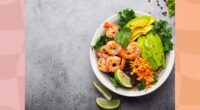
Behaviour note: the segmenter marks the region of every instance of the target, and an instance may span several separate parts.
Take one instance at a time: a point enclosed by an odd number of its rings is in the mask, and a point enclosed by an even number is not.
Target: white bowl
[[[160,87],[166,80],[170,74],[174,64],[175,54],[174,55],[174,50],[170,51],[166,56],[166,68],[164,69],[159,73],[158,82],[150,88],[146,90],[138,91],[139,90],[126,89],[122,87],[116,88],[114,87],[109,79],[107,74],[103,73],[100,71],[98,69],[97,63],[98,59],[96,55],[96,51],[91,48],[90,49],[90,59],[93,70],[96,76],[101,83],[107,88],[115,93],[116,93],[123,96],[132,97],[136,97],[145,95],[150,93],[154,91]],[[96,42],[98,37],[105,34],[105,30],[102,23],[102,25],[97,29],[90,45],[94,45]],[[119,20],[119,18],[117,14],[114,15],[105,21],[107,21],[117,23]],[[135,11],[136,16],[142,16],[147,15],[152,16],[148,14],[143,12],[137,11]]]

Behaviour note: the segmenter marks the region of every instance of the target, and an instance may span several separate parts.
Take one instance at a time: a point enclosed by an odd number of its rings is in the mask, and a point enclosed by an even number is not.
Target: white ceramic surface
[[[154,91],[160,87],[166,80],[170,74],[172,69],[174,65],[175,54],[174,50],[173,50],[166,55],[166,68],[162,70],[159,74],[158,80],[157,84],[152,86],[150,89],[146,90],[138,91],[139,90],[134,91],[130,89],[126,89],[121,87],[119,88],[115,88],[112,84],[107,75],[98,70],[97,61],[98,59],[96,55],[96,51],[90,48],[90,59],[93,70],[95,74],[98,79],[105,87],[114,92],[120,95],[130,97],[136,97],[145,95],[150,93]],[[92,40],[91,45],[93,45],[95,44],[98,37],[105,34],[105,29],[103,27],[103,22],[102,24],[97,30]],[[107,21],[117,23],[119,19],[118,15],[116,14],[109,18],[110,19],[104,20]],[[147,15],[151,16],[148,14],[143,12],[137,11],[135,11],[136,16],[142,16]]]

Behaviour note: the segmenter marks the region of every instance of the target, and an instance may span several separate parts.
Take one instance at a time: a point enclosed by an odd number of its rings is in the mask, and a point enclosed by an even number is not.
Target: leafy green
[[[136,17],[135,14],[134,10],[130,9],[126,8],[128,9],[125,9],[119,12],[118,15],[120,18],[119,23],[120,27],[124,27],[130,20],[135,18]]]
[[[109,78],[111,81],[114,87],[119,87],[120,86],[116,79],[114,77],[110,76],[109,77]]]
[[[108,41],[113,39],[108,38],[106,35],[102,35],[104,36],[100,36],[97,40],[96,44],[94,46],[90,46],[93,47],[91,48],[97,50],[102,46],[106,44],[106,39]]]
[[[157,83],[158,79],[158,73],[154,73],[153,76],[154,74],[154,80],[150,83],[153,84]]]
[[[140,91],[145,89],[145,80],[141,80],[136,86],[139,91]]]
[[[175,15],[175,0],[167,0],[167,4],[169,16],[171,17]]]
[[[167,26],[168,22],[165,20],[161,20],[157,22],[156,23],[152,31],[153,31],[154,35],[155,34],[157,33],[159,36],[162,42],[164,50],[164,52],[168,52],[173,49],[173,44],[171,40],[172,38],[172,28],[168,28]]]
[[[127,28],[123,28],[118,32],[116,34],[116,41],[122,45],[123,47],[127,47],[129,43],[129,38],[131,37],[132,33],[130,28],[126,27]]]

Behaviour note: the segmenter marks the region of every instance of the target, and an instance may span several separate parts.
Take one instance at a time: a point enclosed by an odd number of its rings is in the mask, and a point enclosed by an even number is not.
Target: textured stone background
[[[163,16],[159,7],[157,7],[156,0],[151,0],[151,3],[148,3],[148,0],[25,0],[26,20],[26,110],[94,110],[98,109],[95,102],[95,98],[101,96],[91,84],[92,80],[97,80],[90,65],[89,52],[90,43],[95,31],[102,22],[107,18],[118,12],[120,10],[129,7],[138,10],[150,13],[160,19],[167,19],[172,27],[174,18],[172,19]],[[146,96],[135,98],[130,98],[124,97],[114,94],[114,98],[120,98],[122,102],[120,110],[173,110],[175,105],[174,102],[174,69],[166,82],[156,91]],[[164,6],[164,10],[166,10],[163,0],[160,0],[160,4]]]

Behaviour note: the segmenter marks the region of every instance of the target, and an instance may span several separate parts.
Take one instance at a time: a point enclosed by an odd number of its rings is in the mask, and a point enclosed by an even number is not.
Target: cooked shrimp
[[[98,52],[97,55],[98,57],[103,58],[108,58],[110,56],[107,54]]]
[[[140,48],[138,43],[134,42],[132,42],[128,45],[127,49],[123,49],[119,54],[119,56],[125,59],[129,60],[133,60],[137,57],[140,56],[141,52],[141,48]]]
[[[98,61],[98,69],[103,72],[108,72],[107,60],[104,58],[100,58]]]
[[[111,55],[114,55],[112,56],[119,54],[122,49],[121,45],[119,44],[115,41],[109,41],[106,45],[106,52]]]
[[[106,22],[104,23],[104,27],[106,30],[106,35],[110,38],[114,38],[115,39],[116,34],[119,30],[119,26],[113,23]]]
[[[97,56],[101,58],[108,58],[109,56],[107,53],[106,49],[106,45],[105,45],[101,47],[100,48],[98,52],[97,51]]]
[[[104,54],[108,53],[106,51],[106,45],[102,46],[101,46],[98,52],[101,53],[106,53]]]
[[[114,72],[118,69],[123,70],[125,65],[125,59],[121,58],[117,56],[112,56],[108,57],[107,61],[108,71],[110,72]]]

